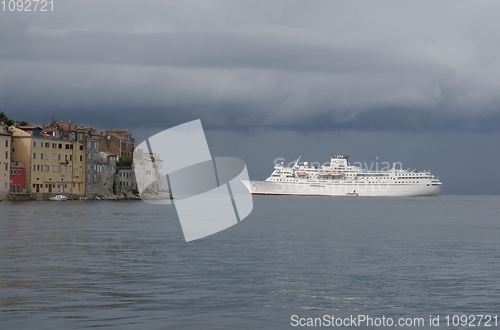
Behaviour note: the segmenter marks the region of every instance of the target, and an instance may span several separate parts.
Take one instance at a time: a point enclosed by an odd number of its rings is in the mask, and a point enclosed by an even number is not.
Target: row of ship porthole
[[[418,181],[398,181],[393,183],[400,184],[417,184],[420,182]],[[279,181],[284,182],[298,182],[298,180],[293,180],[279,179]],[[370,181],[366,183],[372,184],[379,183],[390,183],[386,181],[382,182],[372,182]],[[359,181],[359,183],[364,183],[363,181]]]

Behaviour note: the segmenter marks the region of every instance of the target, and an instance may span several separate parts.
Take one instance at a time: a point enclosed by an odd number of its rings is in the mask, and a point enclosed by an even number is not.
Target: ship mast
[[[298,165],[299,159],[300,161],[301,156],[299,156],[297,160],[296,158],[296,160],[293,167],[294,168]]]

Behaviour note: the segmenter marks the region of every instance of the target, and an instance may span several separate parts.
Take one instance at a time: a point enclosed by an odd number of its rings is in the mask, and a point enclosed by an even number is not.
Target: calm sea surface
[[[185,243],[174,206],[156,206],[139,202],[0,202],[0,329],[77,329],[99,327],[117,329],[291,329],[291,316],[304,317],[366,315],[373,317],[424,317],[427,329],[429,315],[440,315],[440,328],[446,327],[445,315],[465,314],[469,315],[482,314],[499,315],[499,324],[495,328],[500,328],[500,196],[441,196],[428,198],[381,198],[255,197],[253,214],[234,227],[201,240]]]

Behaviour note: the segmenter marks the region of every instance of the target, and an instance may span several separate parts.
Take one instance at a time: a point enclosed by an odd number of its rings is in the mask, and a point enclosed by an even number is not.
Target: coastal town
[[[31,125],[25,122],[0,121],[0,199],[21,200],[48,200],[57,195],[63,195],[71,199],[140,199],[137,183],[133,168],[133,161],[135,142],[130,129],[108,129],[102,132],[90,126],[60,121],[52,119],[48,125]],[[1,112],[2,118],[7,117]],[[156,162],[160,157],[156,156]]]

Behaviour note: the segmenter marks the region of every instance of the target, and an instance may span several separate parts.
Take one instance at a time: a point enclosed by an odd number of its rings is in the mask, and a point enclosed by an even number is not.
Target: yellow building
[[[6,198],[9,191],[10,181],[10,149],[11,141],[10,143],[11,136],[7,132],[1,124],[0,127],[0,200]]]
[[[73,140],[60,138],[56,132],[44,131],[40,127],[34,126],[12,126],[8,129],[12,135],[12,148],[11,157],[12,161],[16,161],[24,163],[26,172],[25,181],[25,185],[31,193],[43,194],[48,193],[56,194],[60,193],[80,196],[84,196],[85,192],[85,152],[83,143]],[[40,195],[36,195],[37,199],[41,199]]]

